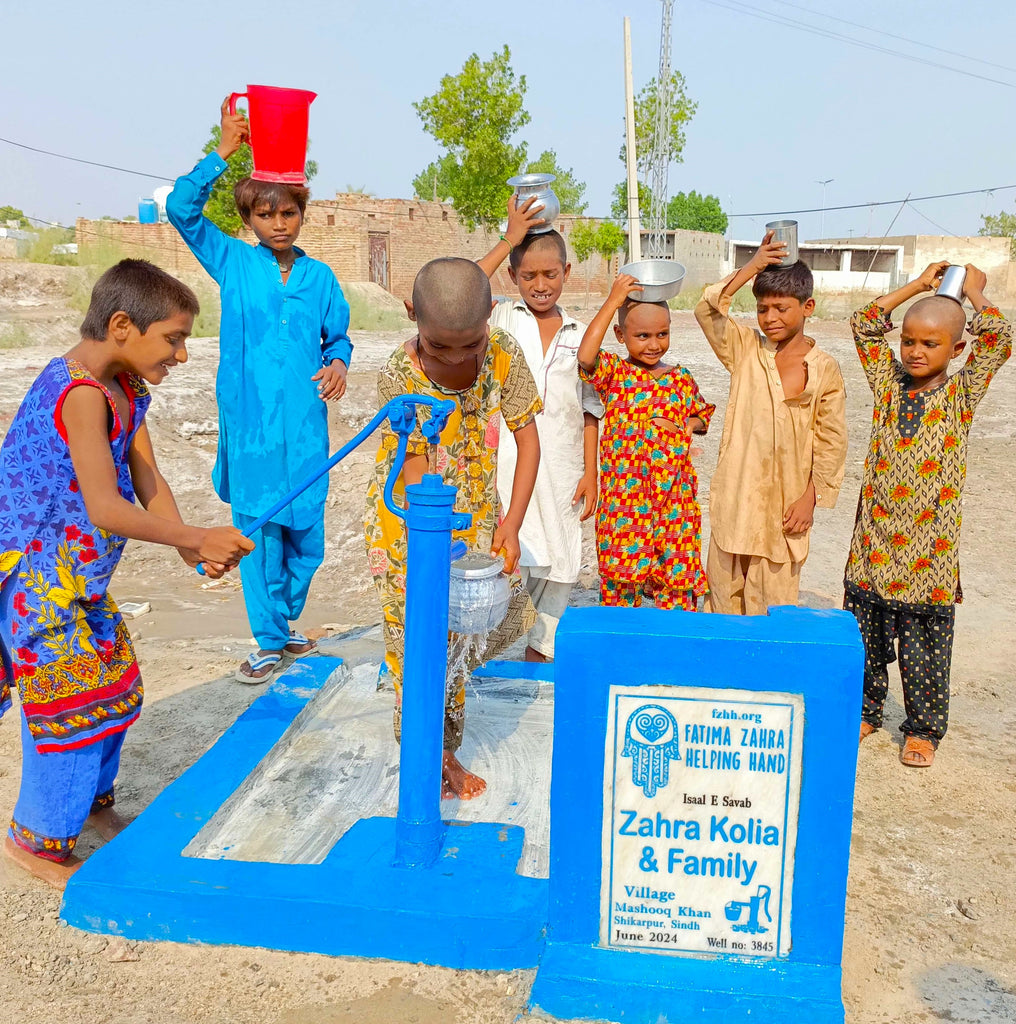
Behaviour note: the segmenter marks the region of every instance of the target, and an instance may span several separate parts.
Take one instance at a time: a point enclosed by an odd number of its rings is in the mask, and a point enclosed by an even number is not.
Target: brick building
[[[357,193],[337,193],[333,199],[312,200],[308,206],[299,244],[310,255],[330,265],[340,281],[374,281],[399,298],[409,296],[416,273],[427,261],[446,254],[476,260],[491,248],[498,234],[479,227],[469,231],[450,204],[420,200],[380,199]],[[144,255],[173,273],[204,273],[170,224],[77,220],[75,237],[84,260],[104,254]],[[680,230],[669,233],[669,247],[688,268],[687,287],[696,287],[718,278],[724,243],[722,236]],[[625,255],[621,252],[608,263],[596,253],[581,265],[568,245],[573,271],[565,295],[605,294]],[[493,284],[495,293],[517,294],[503,267]],[[560,216],[554,225],[568,241],[577,216]],[[245,231],[241,236],[253,243],[253,235]]]

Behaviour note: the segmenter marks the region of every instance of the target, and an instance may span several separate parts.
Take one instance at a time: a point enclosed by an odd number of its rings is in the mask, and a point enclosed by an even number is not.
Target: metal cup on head
[[[787,267],[792,265],[798,261],[798,222],[793,220],[778,220],[765,224],[765,232],[774,231],[772,242],[777,243],[782,242],[787,244],[786,254],[777,266]]]
[[[966,270],[965,266],[955,265],[950,265],[944,271],[938,287],[936,291],[936,295],[947,297],[956,301],[962,305],[964,301],[964,289]]]

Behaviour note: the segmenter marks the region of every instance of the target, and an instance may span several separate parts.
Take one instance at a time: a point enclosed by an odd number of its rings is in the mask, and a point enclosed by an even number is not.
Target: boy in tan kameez
[[[770,231],[748,264],[720,282],[707,288],[694,313],[711,347],[732,376],[717,466],[710,486],[710,541],[706,568],[710,588],[705,610],[729,614],[765,614],[768,607],[797,604],[801,568],[807,556],[815,506],[834,507],[843,478],[847,444],[844,385],[837,362],[804,333],[807,318],[814,310],[812,271],[801,261],[787,267],[776,266],[785,254],[785,243],[773,243]],[[752,279],[760,333],[732,319],[728,313],[733,295]]]

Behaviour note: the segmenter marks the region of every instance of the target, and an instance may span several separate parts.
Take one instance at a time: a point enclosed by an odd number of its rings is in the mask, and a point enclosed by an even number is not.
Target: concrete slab
[[[391,695],[376,691],[380,638],[361,633],[323,646],[330,652],[346,650],[349,661],[326,655],[300,661],[283,673],[201,760],[167,788],[124,833],[91,856],[66,889],[62,919],[80,928],[133,938],[265,946],[278,949],[398,959],[474,969],[513,969],[537,964],[546,919],[552,688],[539,680],[487,678],[470,685],[463,763],[489,780],[488,794],[469,803],[447,802],[447,833],[440,857],[430,871],[401,870],[391,867],[397,787],[397,750],[391,730]]]

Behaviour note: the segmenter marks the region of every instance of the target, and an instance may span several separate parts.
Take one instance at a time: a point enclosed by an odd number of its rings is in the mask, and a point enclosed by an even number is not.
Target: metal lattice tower
[[[662,0],[663,6],[656,111],[652,149],[650,155],[650,186],[652,195],[647,222],[648,232],[647,257],[652,258],[666,258],[666,223],[668,198],[669,142],[671,114],[671,36],[672,14],[674,0]]]

